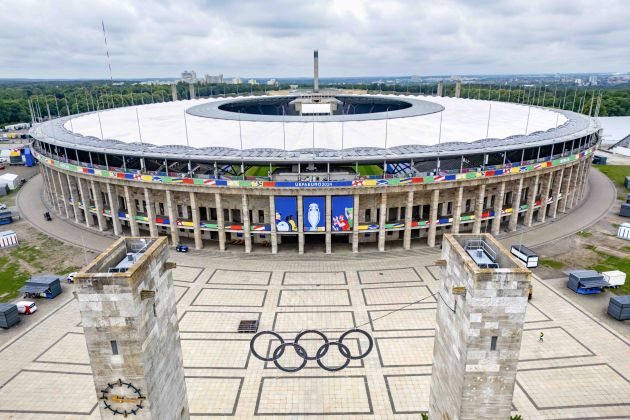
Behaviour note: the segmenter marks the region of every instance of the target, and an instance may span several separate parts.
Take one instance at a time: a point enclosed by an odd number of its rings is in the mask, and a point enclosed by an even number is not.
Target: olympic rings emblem
[[[366,331],[356,328],[347,331],[340,335],[338,341],[329,341],[328,337],[320,331],[313,329],[303,331],[297,334],[293,342],[285,341],[281,335],[273,331],[263,331],[259,332],[253,336],[250,342],[250,349],[252,354],[261,361],[269,362],[273,362],[276,367],[285,372],[291,373],[296,372],[304,368],[308,361],[316,361],[319,366],[326,371],[333,372],[339,371],[347,367],[352,360],[357,360],[365,358],[372,350],[374,342],[372,338]],[[357,333],[365,336],[368,341],[368,347],[364,352],[357,355],[352,355],[350,349],[343,342],[351,333]],[[267,357],[259,354],[255,349],[255,343],[257,339],[264,335],[269,335],[279,341],[279,345],[274,350],[270,352],[271,356]],[[313,334],[319,336],[324,342],[313,355],[309,356],[305,348],[298,343],[306,334]],[[292,347],[297,355],[302,359],[301,363],[296,367],[289,367],[282,366],[279,362],[287,347]],[[328,352],[331,346],[336,347],[341,355],[346,359],[341,365],[332,367],[326,366],[323,362],[323,358]]]

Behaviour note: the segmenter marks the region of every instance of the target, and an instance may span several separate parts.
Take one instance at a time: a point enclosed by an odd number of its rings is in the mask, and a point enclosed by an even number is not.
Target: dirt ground
[[[17,291],[30,276],[35,274],[50,273],[61,275],[75,271],[93,257],[84,253],[81,249],[61,242],[42,233],[25,220],[18,218],[12,224],[2,226],[1,231],[11,230],[17,233],[19,245],[15,247],[0,249],[0,302],[9,301],[19,296]],[[0,174],[13,173],[23,176],[27,179],[38,173],[38,167],[28,168],[24,166],[7,166],[5,170],[0,170]],[[14,215],[18,214],[15,204],[18,191],[13,191],[8,195],[0,198],[0,203],[5,203],[9,209],[13,211]]]

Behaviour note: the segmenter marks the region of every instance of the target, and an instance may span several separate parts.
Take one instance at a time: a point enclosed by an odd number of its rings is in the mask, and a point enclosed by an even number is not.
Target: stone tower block
[[[189,414],[176,307],[176,298],[173,286],[171,269],[175,264],[167,262],[168,254],[167,237],[121,238],[81,271],[75,278],[83,328],[88,349],[100,413],[103,419],[122,418],[125,414],[140,419],[188,419]]]
[[[434,344],[429,416],[432,420],[445,419],[508,419],[510,415],[531,275],[504,247],[489,234],[466,234],[454,235],[446,234],[443,240],[439,294],[438,300],[436,336]]]

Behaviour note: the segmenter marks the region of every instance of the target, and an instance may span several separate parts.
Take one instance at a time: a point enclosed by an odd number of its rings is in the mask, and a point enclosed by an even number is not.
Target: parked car
[[[0,165],[0,170],[4,170],[5,169],[5,165],[1,164]]]
[[[0,203],[0,210],[5,210],[7,209],[7,205],[4,203]]]
[[[178,252],[187,253],[189,249],[187,245],[179,245],[176,247],[176,251]]]
[[[68,283],[74,283],[74,278],[77,273],[78,272],[73,272],[69,273],[66,279]]]
[[[17,308],[19,312],[17,313],[30,315],[37,311],[37,307],[35,303],[31,301],[21,301],[16,303]]]

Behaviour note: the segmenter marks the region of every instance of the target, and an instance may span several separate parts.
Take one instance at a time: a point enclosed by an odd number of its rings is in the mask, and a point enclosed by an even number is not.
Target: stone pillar
[[[536,197],[538,192],[540,175],[538,172],[533,179],[533,187],[530,182],[530,195],[529,199],[528,208],[525,217],[525,227],[531,227],[532,225],[533,215],[535,208]]]
[[[326,231],[325,236],[326,254],[330,254],[332,251],[331,232],[332,228],[331,217],[332,210],[331,207],[332,203],[331,194],[326,195],[325,221]]]
[[[242,208],[243,230],[243,236],[245,243],[245,252],[250,253],[252,249],[252,243],[250,223],[248,204],[248,198],[247,194],[242,194],[241,199],[242,197]]]
[[[459,80],[456,81],[455,92],[455,96],[456,98],[460,98],[461,96],[461,81]]]
[[[439,198],[440,189],[434,189],[432,191],[430,211],[429,230],[428,229],[427,245],[430,247],[434,247],[436,242],[437,222]]]
[[[151,191],[145,187],[144,190],[144,194],[146,205],[146,209],[147,217],[149,220],[149,228],[151,237],[157,237],[158,233],[156,224],[155,219],[155,212],[154,203],[152,199]]]
[[[582,162],[579,162],[573,166],[573,174],[569,189],[570,190],[568,200],[568,205],[569,209],[573,208],[576,201],[576,195],[577,185],[579,185],[579,181],[581,176]]]
[[[558,172],[556,173],[557,175],[554,180],[553,192],[552,194],[554,198],[553,202],[551,205],[551,213],[549,217],[556,218],[557,214],[557,211],[559,203],[559,196],[561,191],[561,187],[563,182],[564,168],[563,168]]]
[[[494,209],[494,217],[492,221],[491,234],[497,236],[500,232],[500,227],[502,219],[501,215],[502,211],[504,197],[506,186],[506,181],[502,181],[499,187],[499,192],[495,196]]]
[[[478,193],[475,205],[476,205],[475,212],[475,217],[473,227],[473,234],[479,234],[481,230],[482,217],[483,209],[483,204],[485,193],[486,184],[479,185]]]
[[[190,99],[195,99],[195,87],[193,83],[190,83],[189,85]]]
[[[269,197],[270,218],[271,240],[271,248],[272,254],[276,254],[278,251],[278,245],[277,234],[276,219],[275,214],[276,216],[275,205],[275,196],[271,195]]]
[[[438,97],[442,97],[443,95],[443,81],[440,80],[438,83],[437,90],[437,95]]]
[[[511,256],[509,251],[489,234],[479,235],[445,235],[442,246],[441,266],[436,316],[436,331],[434,343],[429,405],[429,419],[509,419],[512,408],[512,403],[529,289],[531,282],[531,272],[522,266]],[[495,260],[500,269],[484,269],[472,260],[464,248],[469,239],[479,239],[498,256]]]
[[[114,194],[114,188],[111,184],[107,183],[107,191],[110,211],[114,233],[115,235],[120,236],[122,235],[122,228],[119,216],[119,205],[118,198],[117,194]]]
[[[385,247],[386,233],[385,226],[387,218],[387,193],[381,193],[380,215],[379,222],[378,250],[381,252],[385,251]]]
[[[553,173],[551,172],[546,175],[546,180],[542,181],[543,183],[543,189],[541,193],[541,204],[538,211],[537,220],[539,222],[544,222],[546,218],[547,208],[547,200],[549,196],[550,191],[553,178]]]
[[[70,214],[68,198],[69,197],[67,185],[63,180],[62,177],[61,172],[57,172],[57,175],[61,192],[61,195],[65,212],[66,218],[70,219]]]
[[[79,206],[79,201],[78,192],[73,184],[71,175],[66,174],[66,179],[68,184],[68,188],[72,202],[74,213],[75,223],[81,223],[80,214],[81,210]]]
[[[563,187],[561,188],[562,192],[562,200],[559,206],[559,210],[562,214],[566,212],[570,193],[570,188],[571,182],[573,178],[574,167],[572,166],[569,168],[567,168],[569,174],[565,178],[565,182],[563,183]]]
[[[405,218],[404,223],[405,223],[403,243],[403,248],[407,250],[411,248],[411,228],[413,207],[414,193],[415,191],[411,190],[407,192],[407,197],[405,213]]]
[[[56,195],[53,190],[52,183],[51,185],[49,173],[47,166],[41,165],[40,168],[40,172],[42,176],[43,182],[45,186],[45,191],[47,191],[50,202],[53,207],[53,209],[58,210],[58,205]]]
[[[58,177],[56,176],[56,172],[49,168],[46,168],[48,178],[52,186],[55,198],[55,207],[57,210],[57,212],[61,214],[63,210],[62,209],[64,206],[62,197],[60,191],[58,187]]]
[[[524,178],[522,176],[519,180],[517,190],[513,200],[512,207],[512,213],[510,217],[509,224],[509,231],[515,231],[517,228],[521,198],[522,194]]]
[[[298,224],[298,254],[304,254],[304,243],[303,218],[303,199],[302,195],[297,195],[297,202]]]
[[[195,192],[190,191],[189,196],[192,215],[193,230],[195,249],[203,249],[203,243],[201,235],[199,210],[197,202],[197,197]]]
[[[463,193],[464,187],[460,186],[458,189],[456,199],[454,205],[453,214],[452,233],[455,234],[459,233],[461,222],[461,210],[463,198]]]
[[[178,100],[177,90],[177,86],[176,84],[172,84],[171,87],[171,92],[173,102]]]
[[[139,236],[139,230],[138,223],[136,219],[137,211],[136,212],[135,202],[132,198],[130,188],[129,186],[125,185],[124,188],[125,200],[127,208],[127,216],[130,223],[131,236]]]
[[[85,181],[81,178],[77,177],[77,183],[81,200],[83,204],[83,208],[84,220],[87,227],[93,227],[94,225],[93,219],[90,210],[90,202],[89,191],[86,185],[85,186]]]
[[[353,199],[353,220],[352,243],[352,249],[353,253],[358,253],[359,249],[359,229],[360,207],[359,209],[360,203],[360,198],[359,194],[354,194]]]
[[[225,227],[224,214],[222,204],[222,198],[221,193],[217,192],[215,195],[215,203],[217,215],[218,234],[219,244],[219,251],[225,251],[226,236]]]
[[[98,227],[99,231],[105,231],[106,227],[105,219],[103,213],[103,200],[101,188],[100,183],[92,180],[90,182],[92,193],[94,197]]]
[[[168,189],[166,189],[166,202],[171,238],[171,242],[173,246],[178,246],[180,242],[178,226],[177,225],[177,216],[175,212],[175,205],[174,207],[172,192]]]
[[[584,199],[586,192],[586,187],[587,187],[592,163],[592,159],[593,158],[589,157],[585,164],[584,174],[583,176],[581,188],[579,196],[579,199],[582,200]]]

